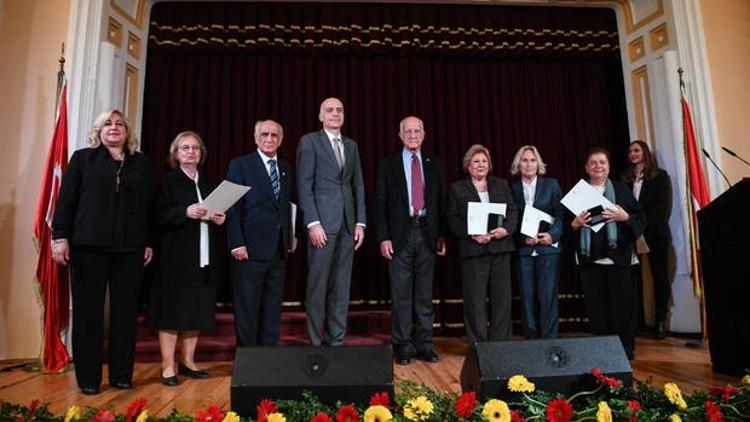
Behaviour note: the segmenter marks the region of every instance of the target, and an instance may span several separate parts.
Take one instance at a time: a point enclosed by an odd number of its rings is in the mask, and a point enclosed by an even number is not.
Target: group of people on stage
[[[296,167],[277,154],[283,140],[283,127],[273,120],[258,121],[254,128],[256,151],[231,160],[226,180],[251,188],[226,214],[208,209],[201,203],[216,187],[200,170],[208,152],[199,134],[191,131],[180,132],[171,144],[168,159],[172,169],[157,190],[150,161],[138,151],[133,129],[120,110],[109,110],[96,117],[87,147],[75,151],[63,176],[53,223],[53,260],[70,265],[73,306],[73,347],[77,382],[83,394],[98,394],[102,380],[103,315],[107,288],[110,292],[109,385],[121,389],[132,388],[138,299],[145,266],[154,258],[156,268],[147,321],[158,333],[162,357],[161,383],[168,386],[179,385],[178,375],[201,379],[209,376],[193,361],[199,332],[212,329],[214,322],[217,255],[228,249],[216,243],[215,228],[227,222],[237,346],[274,345],[279,342],[286,256],[298,247],[294,227],[307,231],[308,261],[305,306],[311,345],[344,345],[354,251],[363,245],[366,225],[364,186],[358,144],[342,133],[345,113],[342,101],[330,97],[320,104],[321,130],[304,135],[298,144]],[[566,217],[561,204],[561,187],[555,179],[544,177],[547,168],[536,146],[521,146],[513,160],[510,174],[520,176],[513,184],[492,175],[491,151],[481,145],[471,145],[461,161],[467,176],[446,189],[441,162],[421,149],[426,136],[423,121],[412,115],[401,120],[398,133],[404,148],[382,160],[377,168],[375,230],[381,256],[387,261],[390,284],[394,357],[397,364],[409,364],[413,357],[436,363],[440,358],[433,349],[433,278],[436,256],[446,254],[446,234],[456,236],[463,284],[464,320],[469,343],[511,339],[511,262],[516,259],[525,337],[555,338],[558,331],[558,280],[561,238]],[[657,285],[657,315],[661,336],[669,297],[666,262],[668,204],[663,200],[670,187],[669,177],[658,167],[646,144],[638,140],[630,146],[630,167],[623,179],[631,186],[609,178],[609,152],[600,148],[591,149],[586,160],[587,181],[617,207],[603,211],[604,229],[590,230],[591,215],[586,212],[566,219],[575,233],[575,254],[581,275],[591,329],[596,334],[618,334],[629,357],[633,357],[637,302],[632,266],[638,262],[634,246],[644,229]],[[467,234],[467,209],[470,202],[507,204],[505,214],[483,234]],[[555,221],[534,237],[520,235],[518,228],[526,206],[551,214]],[[175,362],[175,350],[179,341],[181,357]]]

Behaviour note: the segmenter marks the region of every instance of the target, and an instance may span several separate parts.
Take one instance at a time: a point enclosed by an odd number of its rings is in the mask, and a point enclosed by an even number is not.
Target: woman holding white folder
[[[520,147],[515,156],[510,169],[512,175],[520,175],[520,178],[512,183],[514,198],[519,208],[519,213],[522,217],[527,207],[533,207],[551,216],[554,220],[552,224],[548,224],[533,238],[519,232],[516,236],[518,250],[517,261],[518,282],[521,299],[524,334],[526,338],[556,338],[558,333],[558,285],[560,252],[559,241],[562,235],[563,223],[563,208],[560,203],[561,191],[558,181],[554,178],[542,177],[546,172],[546,166],[537,148],[531,144]]]
[[[470,176],[452,184],[445,213],[451,232],[457,236],[462,269],[464,321],[469,343],[473,344],[479,342],[509,340],[512,336],[511,313],[511,295],[510,272],[512,252],[516,250],[512,238],[517,226],[517,211],[510,188],[506,180],[489,175],[492,169],[492,165],[489,150],[483,146],[477,144],[470,147],[463,158],[463,168]],[[498,220],[499,224],[482,234],[469,235],[467,224],[468,204],[471,202],[496,203],[506,203],[506,215]],[[489,295],[489,311],[486,303]]]
[[[158,330],[162,361],[161,383],[171,387],[178,384],[177,373],[193,378],[208,378],[208,373],[198,369],[194,361],[194,356],[200,330],[211,330],[214,325],[216,272],[212,270],[215,266],[217,242],[212,238],[213,226],[224,224],[225,213],[215,213],[206,221],[207,209],[200,204],[216,186],[199,173],[198,166],[205,161],[206,147],[196,132],[186,131],[177,135],[170,147],[169,163],[175,170],[165,177],[156,201],[156,224],[160,237],[157,253],[157,274],[154,280],[148,317],[150,328]],[[179,364],[175,365],[174,354],[179,338],[181,357]]]
[[[618,335],[629,359],[634,359],[637,319],[636,282],[632,272],[632,266],[638,263],[634,253],[634,244],[645,228],[645,214],[630,190],[624,183],[609,179],[610,155],[606,149],[596,147],[590,150],[587,156],[585,168],[589,178],[588,183],[616,206],[612,208],[603,210],[604,226],[595,232],[589,224],[592,220],[591,212],[585,211],[575,217],[571,223],[572,229],[577,232],[575,244],[576,260],[580,268],[580,273],[590,328],[595,335]]]

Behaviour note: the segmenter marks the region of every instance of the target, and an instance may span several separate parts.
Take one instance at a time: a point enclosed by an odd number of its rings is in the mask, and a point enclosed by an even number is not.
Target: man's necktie
[[[268,162],[270,170],[270,176],[272,189],[275,197],[278,201],[280,190],[280,186],[277,168],[276,160],[270,159]]]
[[[424,208],[424,192],[422,174],[419,160],[415,153],[412,153],[411,174],[411,186],[412,198],[413,216],[417,217],[422,209]]]
[[[344,165],[342,149],[342,142],[340,138],[336,137],[335,139],[334,137],[334,150],[335,158],[338,164],[339,168],[339,169],[343,169]]]

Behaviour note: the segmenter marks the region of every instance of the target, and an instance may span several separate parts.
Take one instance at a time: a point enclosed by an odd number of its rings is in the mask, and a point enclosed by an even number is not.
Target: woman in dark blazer
[[[492,169],[490,154],[487,148],[481,145],[472,145],[463,157],[463,168],[470,176],[451,185],[446,211],[446,217],[450,230],[457,236],[462,270],[464,322],[470,344],[487,341],[509,340],[512,335],[510,270],[512,252],[516,250],[512,237],[517,225],[517,211],[510,188],[506,180],[488,175]],[[507,204],[506,214],[497,227],[484,234],[476,235],[469,235],[467,225],[467,210],[469,202],[502,203]],[[489,316],[486,302],[489,294]]]
[[[209,215],[207,209],[200,204],[216,186],[198,173],[198,168],[206,159],[206,147],[197,132],[185,131],[177,135],[170,147],[169,163],[174,170],[165,177],[157,197],[155,222],[159,230],[160,240],[157,252],[157,263],[158,273],[152,291],[149,313],[149,327],[158,330],[162,361],[161,383],[168,386],[176,386],[178,382],[177,373],[193,378],[208,378],[208,373],[198,369],[194,361],[194,356],[200,330],[213,329],[216,300],[216,274],[212,266],[217,260],[216,242],[213,238],[213,226],[224,224],[225,213],[216,212]],[[179,364],[175,365],[174,354],[179,337],[181,357]]]
[[[610,156],[608,151],[602,148],[592,148],[587,155],[585,167],[589,178],[588,183],[616,206],[600,213],[605,222],[599,231],[594,231],[590,225],[592,218],[590,211],[584,211],[573,219],[571,226],[576,233],[575,240],[575,257],[580,269],[580,273],[590,328],[595,335],[618,335],[629,359],[633,359],[635,351],[635,338],[637,322],[636,285],[631,268],[638,262],[634,252],[634,242],[641,234],[646,224],[644,212],[633,196],[630,190],[624,183],[609,179]]]
[[[511,166],[511,174],[522,176],[511,185],[515,201],[519,209],[519,215],[522,216],[526,206],[531,206],[554,217],[554,222],[532,238],[517,232],[515,238],[518,250],[517,273],[521,298],[524,333],[526,338],[556,338],[558,331],[558,290],[560,247],[559,242],[562,235],[563,208],[560,203],[561,189],[556,179],[542,177],[546,172],[546,166],[535,146],[527,145],[521,147],[516,154]],[[537,312],[537,297],[539,304]]]
[[[658,167],[654,156],[645,142],[641,140],[631,142],[628,153],[629,165],[623,175],[622,179],[632,190],[635,197],[645,212],[647,219],[647,224],[643,234],[648,250],[648,258],[654,283],[654,291],[656,318],[656,328],[655,337],[662,340],[666,337],[666,322],[671,294],[671,287],[668,275],[668,250],[671,239],[671,234],[668,222],[671,213],[672,203],[672,187],[669,175],[662,169]]]
[[[81,391],[86,395],[99,394],[102,377],[102,360],[103,320],[105,296],[108,287],[110,296],[109,350],[108,355],[110,385],[119,389],[131,389],[135,348],[136,326],[139,293],[143,277],[143,268],[152,259],[152,250],[149,246],[149,223],[154,193],[154,183],[152,166],[149,160],[137,150],[137,142],[129,122],[119,110],[106,110],[96,118],[88,141],[89,147],[78,150],[74,153],[63,176],[52,226],[52,258],[59,264],[70,264],[73,319],[72,339],[76,378]]]

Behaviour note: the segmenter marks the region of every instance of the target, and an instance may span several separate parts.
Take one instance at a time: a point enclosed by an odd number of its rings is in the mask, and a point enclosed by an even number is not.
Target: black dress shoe
[[[170,386],[171,387],[176,386],[179,384],[179,380],[177,375],[175,373],[175,375],[168,377],[161,376],[161,383],[166,386]]]
[[[132,389],[132,382],[128,381],[121,381],[117,382],[110,382],[110,386],[122,390],[127,390]]]
[[[433,363],[437,362],[440,360],[438,356],[432,349],[427,349],[429,350],[424,350],[419,353],[421,358],[425,361]]]
[[[402,365],[406,365],[410,364],[411,360],[411,358],[407,350],[402,350],[404,351],[397,351],[395,354],[395,360],[396,364]]]
[[[179,374],[185,375],[185,376],[196,379],[205,379],[209,377],[209,375],[206,371],[198,370],[193,370],[189,368],[181,362],[178,365],[178,370]]]
[[[84,387],[80,388],[81,393],[85,394],[86,395],[96,395],[100,393],[100,387],[96,386],[88,386]]]
[[[666,332],[665,323],[662,322],[658,322],[655,334],[655,339],[659,340],[663,340],[667,337]]]

